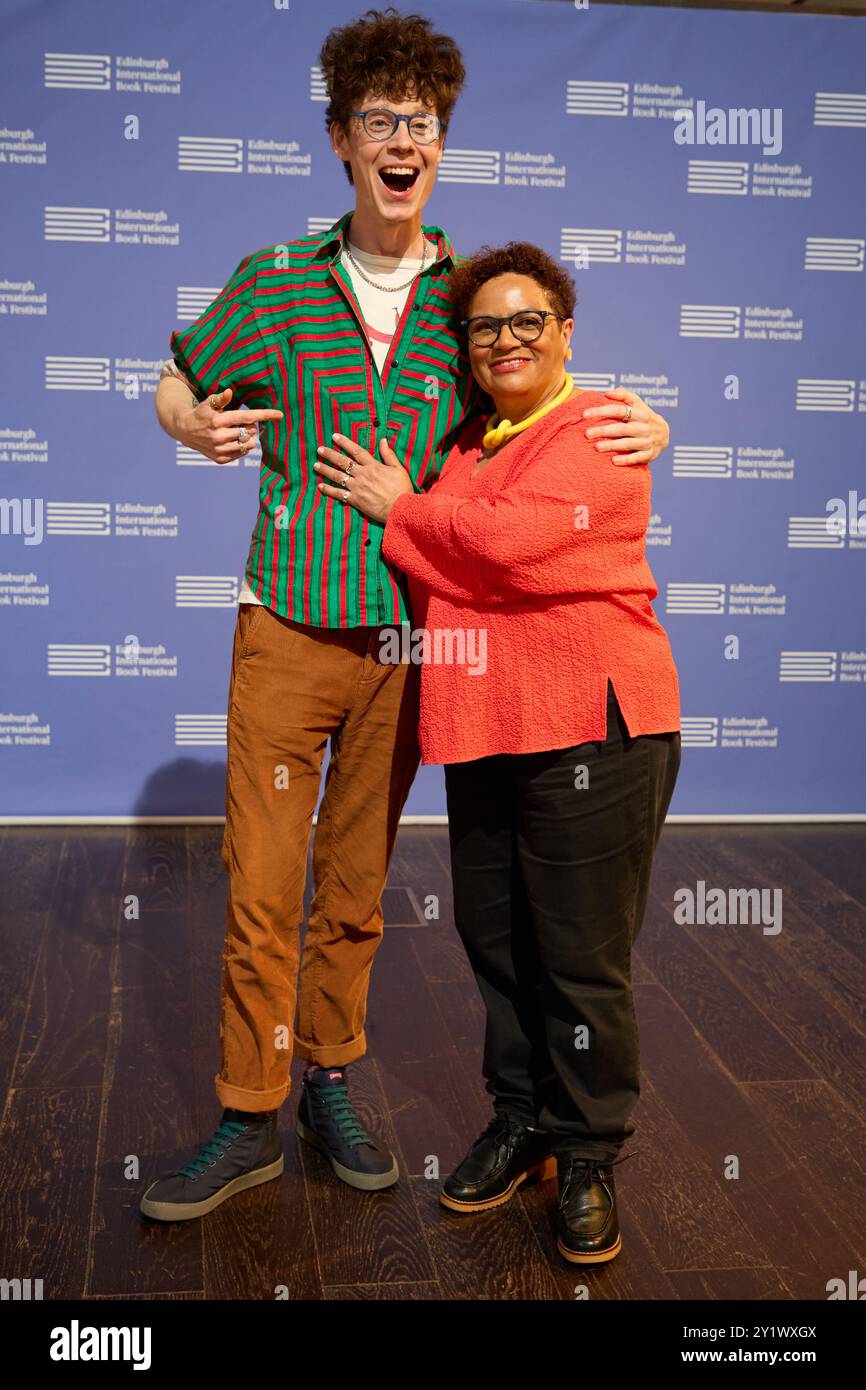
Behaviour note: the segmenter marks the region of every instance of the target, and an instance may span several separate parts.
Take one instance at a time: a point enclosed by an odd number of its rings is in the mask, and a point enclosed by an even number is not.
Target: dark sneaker
[[[308,1078],[304,1076],[298,1115],[297,1134],[326,1157],[337,1176],[350,1186],[363,1190],[378,1190],[393,1185],[399,1177],[399,1169],[395,1158],[383,1143],[368,1134],[362,1125],[351,1103],[343,1068],[319,1068]]]
[[[507,1203],[522,1183],[532,1177],[542,1181],[556,1174],[556,1161],[551,1155],[552,1136],[541,1131],[532,1129],[512,1118],[504,1115],[495,1117],[474,1143],[465,1157],[443,1184],[440,1194],[440,1203],[452,1210],[463,1212],[479,1212]]]
[[[622,1243],[619,1229],[612,1167],[626,1158],[607,1163],[562,1153],[557,1155],[560,1191],[557,1218],[557,1248],[567,1261],[579,1264],[601,1263],[612,1259],[621,1251]]]
[[[278,1131],[276,1111],[265,1112],[260,1116],[225,1108],[221,1122],[211,1138],[188,1165],[158,1179],[148,1188],[140,1204],[142,1214],[155,1220],[166,1221],[190,1220],[207,1214],[236,1193],[276,1178],[283,1172],[284,1158]]]

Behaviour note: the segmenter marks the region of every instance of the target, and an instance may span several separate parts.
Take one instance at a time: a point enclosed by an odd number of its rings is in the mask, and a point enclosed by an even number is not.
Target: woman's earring
[[[566,353],[566,360],[571,360],[572,356],[572,350],[570,346],[569,346]]]

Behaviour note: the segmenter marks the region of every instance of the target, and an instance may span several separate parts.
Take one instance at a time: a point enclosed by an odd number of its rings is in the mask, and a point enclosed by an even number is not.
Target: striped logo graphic
[[[866,93],[815,92],[814,122],[815,126],[833,126],[866,127]]]
[[[233,607],[237,605],[239,590],[239,583],[236,576],[176,575],[175,602],[177,607]]]
[[[560,240],[560,259],[573,262],[579,259],[587,263],[600,262],[618,262],[622,260],[622,230],[614,229],[562,228]]]
[[[569,374],[578,389],[605,392],[612,390],[616,387],[616,373],[597,373],[574,371],[570,371]]]
[[[686,478],[703,477],[732,478],[733,448],[729,446],[675,446],[673,458],[673,476]]]
[[[45,356],[45,388],[51,390],[110,391],[110,359],[95,357],[77,357]]]
[[[500,180],[500,164],[501,156],[499,151],[458,149],[444,150],[439,167],[437,177],[440,182],[448,182],[486,184],[498,184]]]
[[[666,589],[666,612],[673,614],[687,614],[706,615],[725,614],[726,583],[708,583],[669,582]]]
[[[68,88],[94,90],[111,90],[111,56],[104,55],[54,53],[44,53],[44,87],[49,88]]]
[[[864,268],[864,250],[866,250],[866,240],[859,238],[832,238],[808,236],[806,240],[804,268],[814,270],[858,271],[862,272]]]
[[[749,164],[745,161],[699,160],[688,160],[687,192],[697,194],[745,195],[749,192]]]
[[[804,517],[793,516],[788,518],[788,535],[787,548],[844,549],[845,539],[844,529],[835,528],[827,514],[822,516]]]
[[[176,316],[178,321],[192,321],[198,318],[207,308],[220,292],[220,287],[200,287],[178,286],[176,298]]]
[[[681,743],[683,748],[709,748],[718,746],[719,724],[718,717],[690,717],[682,716],[681,721]]]
[[[111,209],[101,208],[46,206],[44,210],[44,240],[51,241],[108,242],[111,238]]]
[[[312,66],[310,69],[310,99],[313,101],[319,101],[326,102],[328,98],[326,83],[322,68],[319,66]]]
[[[212,467],[217,468],[238,468],[241,460],[236,459],[220,464],[204,456],[189,448],[176,443],[175,458],[176,466]],[[259,468],[261,464],[261,446],[258,442],[255,447],[244,456],[243,463],[245,467],[254,468]]]
[[[794,682],[825,683],[835,681],[837,672],[837,652],[781,651],[780,655],[779,682]]]
[[[581,80],[569,80],[567,84],[566,97],[566,113],[578,115],[628,116],[629,92],[630,88],[628,82],[596,82]]]
[[[48,501],[46,505],[46,534],[56,536],[107,536],[111,534],[111,504],[107,502],[70,502]]]
[[[175,714],[175,746],[225,746],[227,715],[223,714]]]
[[[307,234],[310,235],[314,234],[319,235],[328,231],[331,226],[338,220],[336,217],[330,217],[308,216],[307,221]]]
[[[103,677],[111,675],[111,647],[107,644],[47,644],[47,672],[49,676]]]
[[[853,412],[855,403],[855,381],[842,379],[820,379],[798,378],[796,384],[796,411],[820,411]]]
[[[243,173],[243,140],[232,138],[178,136],[178,170],[183,171],[191,171],[229,173]]]
[[[739,337],[741,310],[739,306],[685,304],[680,306],[680,336],[689,337],[732,338]]]

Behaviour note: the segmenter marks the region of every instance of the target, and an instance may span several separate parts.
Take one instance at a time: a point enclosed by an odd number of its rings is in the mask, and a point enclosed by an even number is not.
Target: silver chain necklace
[[[356,269],[363,280],[374,288],[383,292],[397,293],[409,287],[418,276],[424,271],[427,261],[428,247],[427,238],[422,234],[423,246],[422,263],[418,270],[404,283],[397,286],[381,285],[369,278],[352,255],[347,236],[344,240],[344,249],[352,265]]]

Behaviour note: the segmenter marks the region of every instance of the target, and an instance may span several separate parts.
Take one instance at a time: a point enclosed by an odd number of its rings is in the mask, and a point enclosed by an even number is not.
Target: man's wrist
[[[173,361],[165,362],[161,370],[157,395],[157,410],[160,422],[164,430],[179,442],[184,442],[186,417],[194,410],[200,402],[190,382],[177,368]]]
[[[168,359],[162,366],[159,378],[160,382],[167,380],[177,383],[177,388],[171,387],[171,397],[172,403],[177,399],[177,409],[181,414],[187,409],[194,409],[202,400],[191,380],[182,372],[178,368],[174,360]],[[185,399],[180,393],[181,386],[186,394]]]

